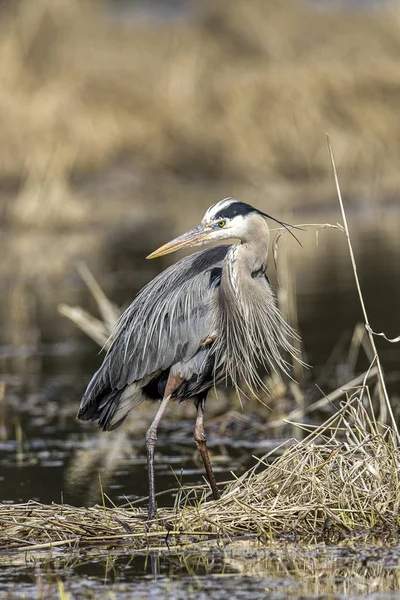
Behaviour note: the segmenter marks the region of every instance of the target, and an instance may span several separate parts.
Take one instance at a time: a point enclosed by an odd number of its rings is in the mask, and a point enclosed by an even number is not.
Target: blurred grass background
[[[192,3],[180,18],[159,18],[133,10],[121,14],[118,2],[95,0],[3,0],[0,6],[0,205],[3,224],[18,228],[72,229],[78,246],[80,226],[122,223],[128,213],[140,220],[155,215],[178,217],[176,211],[200,215],[204,208],[221,196],[246,193],[246,199],[281,213],[284,208],[308,206],[323,207],[334,201],[324,131],[330,131],[344,192],[351,192],[353,202],[361,206],[372,200],[392,201],[399,191],[400,127],[400,5],[378,3],[379,10],[335,10],[333,1],[325,10],[301,0],[206,0]]]
[[[398,248],[398,220],[392,219],[390,209],[398,207],[400,143],[400,3],[359,3],[311,2],[304,0],[188,0],[184,2],[121,0],[6,0],[0,1],[0,269],[3,289],[12,290],[7,301],[15,313],[14,289],[35,300],[18,304],[43,306],[34,310],[55,316],[58,301],[83,301],[53,282],[62,279],[66,288],[76,281],[76,262],[85,259],[110,297],[122,304],[166,263],[145,262],[143,258],[158,245],[197,222],[210,203],[229,195],[243,199],[282,219],[296,222],[338,220],[336,200],[324,132],[330,133],[346,205],[358,215],[374,215],[385,242],[385,253]],[[331,243],[315,252],[314,235],[310,235],[297,265],[291,261],[291,271],[297,271],[301,283],[316,280],[319,288],[334,276],[338,287],[345,271]],[[356,241],[359,261],[366,255],[365,234]],[[118,280],[125,285],[124,294],[116,297],[113,291]]]

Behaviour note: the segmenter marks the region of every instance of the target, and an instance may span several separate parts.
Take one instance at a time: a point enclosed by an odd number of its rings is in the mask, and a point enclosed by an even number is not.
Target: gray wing
[[[224,245],[202,251],[186,257],[167,269],[145,286],[122,316],[113,335],[115,340],[109,351],[111,362],[124,366],[118,377],[118,385],[130,384],[154,372],[166,369],[176,363],[193,357],[202,341],[211,333],[208,315],[215,287],[213,280],[217,269],[220,267],[230,245]]]
[[[211,334],[210,309],[217,282],[220,278],[222,264],[230,245],[222,245],[187,256],[164,271],[144,287],[121,317],[112,336],[114,340],[101,367],[91,380],[84,396],[78,416],[82,418],[88,406],[101,401],[114,390],[121,390],[133,383],[170,367],[178,362],[188,360],[196,354],[201,343]]]

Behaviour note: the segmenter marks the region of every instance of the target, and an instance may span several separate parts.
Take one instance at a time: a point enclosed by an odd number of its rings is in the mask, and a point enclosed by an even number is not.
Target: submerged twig
[[[120,309],[115,304],[110,301],[87,266],[84,262],[80,262],[77,266],[79,273],[89,289],[97,303],[100,313],[108,331],[112,331],[121,313]]]
[[[113,303],[109,300],[85,263],[78,263],[78,270],[82,278],[95,300],[102,318],[101,320],[93,316],[80,307],[73,307],[62,303],[58,307],[59,313],[68,318],[73,322],[102,348],[107,350],[111,343],[110,335],[117,321],[121,314],[121,310]]]
[[[105,323],[99,319],[96,318],[80,307],[73,307],[62,303],[58,305],[58,312],[69,319],[89,337],[95,341],[100,347],[104,347],[106,344],[110,333]]]

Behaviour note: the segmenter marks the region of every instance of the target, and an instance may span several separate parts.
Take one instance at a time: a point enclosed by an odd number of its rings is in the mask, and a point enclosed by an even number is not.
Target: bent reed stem
[[[358,294],[364,318],[364,323],[371,345],[378,370],[378,375],[381,389],[392,423],[393,428],[396,433],[397,441],[399,441],[399,433],[388,394],[384,378],[380,358],[375,343],[370,324],[359,281],[356,262],[352,246],[350,234],[345,211],[337,172],[335,163],[329,134],[326,133],[326,137],[335,183],[339,203],[343,220],[344,230],[347,240],[352,267]]]

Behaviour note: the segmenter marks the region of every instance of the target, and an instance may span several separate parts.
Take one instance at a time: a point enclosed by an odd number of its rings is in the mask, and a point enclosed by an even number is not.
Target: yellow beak
[[[153,259],[173,252],[182,248],[198,245],[208,240],[209,234],[209,230],[206,229],[201,225],[197,227],[165,244],[147,256],[147,259]]]

